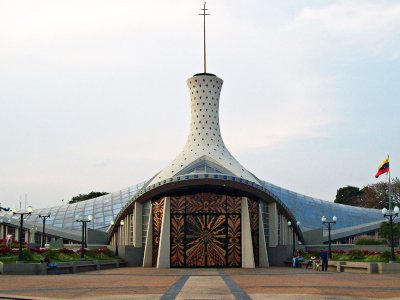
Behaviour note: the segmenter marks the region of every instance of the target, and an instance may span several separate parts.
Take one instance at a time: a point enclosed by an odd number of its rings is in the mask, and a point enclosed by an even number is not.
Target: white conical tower
[[[223,80],[211,74],[205,73],[195,75],[187,80],[191,98],[191,115],[190,132],[185,147],[172,163],[155,176],[148,184],[153,184],[165,180],[171,177],[192,173],[220,173],[238,177],[260,184],[259,180],[242,166],[230,153],[226,147],[221,136],[219,122],[219,104],[220,96]]]
[[[179,175],[202,173],[219,173],[239,177],[260,184],[259,180],[242,166],[230,153],[227,149],[221,136],[219,122],[219,101],[223,80],[212,74],[207,73],[206,62],[206,41],[205,18],[208,14],[204,3],[201,16],[203,16],[204,24],[204,73],[197,74],[187,80],[191,98],[191,117],[190,132],[185,146],[181,153],[175,158],[173,162],[149,181],[149,185],[157,183]]]

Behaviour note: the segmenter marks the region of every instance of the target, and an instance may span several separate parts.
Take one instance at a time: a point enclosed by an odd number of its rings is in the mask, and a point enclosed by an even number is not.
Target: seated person
[[[45,257],[44,261],[40,261],[43,263],[43,262],[46,263],[48,269],[50,270],[54,270],[54,271],[58,276],[59,272],[57,267],[58,265],[58,264],[54,262],[53,263],[51,262],[49,257],[47,257],[49,256]]]
[[[316,260],[314,263],[314,268],[316,271],[320,271],[321,269],[321,267],[320,260]]]
[[[308,262],[306,266],[306,269],[313,267],[316,260],[316,257],[312,256]]]
[[[293,258],[293,267],[298,267],[300,262],[304,261],[304,259],[301,254],[299,250],[297,250],[294,255]]]

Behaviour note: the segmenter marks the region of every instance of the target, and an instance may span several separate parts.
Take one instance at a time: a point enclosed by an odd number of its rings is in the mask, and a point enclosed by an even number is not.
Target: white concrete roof
[[[234,158],[225,145],[221,136],[219,121],[219,106],[220,96],[223,80],[211,74],[198,74],[186,80],[189,88],[191,101],[191,119],[189,136],[183,150],[178,155],[171,163],[148,182],[149,185],[162,181],[177,175],[181,175],[193,172],[200,163],[207,165],[218,173],[222,173],[239,177],[256,183],[261,184],[259,180],[252,174],[248,171]]]

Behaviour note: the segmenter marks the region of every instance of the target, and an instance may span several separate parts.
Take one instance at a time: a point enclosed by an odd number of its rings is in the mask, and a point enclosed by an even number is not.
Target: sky
[[[190,101],[186,79],[202,71],[202,17],[198,16],[203,1],[64,0],[12,1],[0,0],[0,203],[7,207],[18,206],[21,199],[36,208],[58,205],[76,195],[96,191],[113,192],[147,180],[172,161],[183,147],[189,131]],[[207,69],[224,80],[220,105],[220,124],[225,144],[238,161],[259,178],[296,192],[333,202],[338,188],[349,185],[361,187],[378,181],[374,177],[380,162],[390,153],[391,177],[400,176],[400,141],[399,137],[400,89],[400,1],[361,0],[327,1],[267,1],[209,0],[207,6],[211,15],[207,19]]]

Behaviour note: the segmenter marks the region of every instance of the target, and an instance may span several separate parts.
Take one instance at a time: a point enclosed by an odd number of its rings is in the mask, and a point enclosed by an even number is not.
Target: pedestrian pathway
[[[290,268],[223,269],[167,269],[145,268],[136,267],[104,270],[76,274],[27,276],[0,275],[0,299],[92,299],[97,300],[142,299],[161,300],[178,299],[244,299],[282,299],[289,300],[302,298],[315,300],[324,299],[399,299],[400,287],[394,283],[400,282],[400,274],[359,274],[328,272],[318,272],[311,270],[294,270]]]
[[[177,299],[235,299],[235,297],[231,294],[230,290],[223,280],[220,276],[210,276],[204,275],[202,276],[191,276],[177,296]]]

